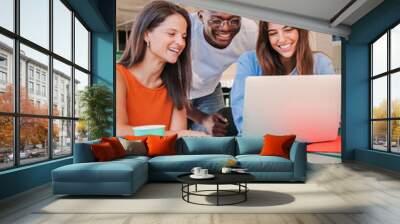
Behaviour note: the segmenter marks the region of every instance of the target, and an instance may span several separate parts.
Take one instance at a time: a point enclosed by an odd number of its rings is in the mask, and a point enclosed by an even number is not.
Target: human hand
[[[227,119],[217,112],[206,117],[202,123],[202,124],[206,129],[208,134],[212,135],[213,136],[225,136],[227,132],[227,128],[229,124]]]

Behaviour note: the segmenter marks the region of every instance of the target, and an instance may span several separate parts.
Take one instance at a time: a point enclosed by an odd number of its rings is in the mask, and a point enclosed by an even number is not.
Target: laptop
[[[244,105],[243,112],[243,136],[262,136],[266,134],[281,135],[296,134],[296,140],[309,143],[335,140],[338,134],[341,110],[341,76],[337,74],[331,75],[298,75],[276,76],[267,76],[247,77],[245,85]]]

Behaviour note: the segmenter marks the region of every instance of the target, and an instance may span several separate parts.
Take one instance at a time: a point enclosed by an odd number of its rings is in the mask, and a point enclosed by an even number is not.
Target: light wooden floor
[[[79,223],[90,224],[94,223],[115,224],[158,224],[178,224],[182,223],[215,224],[226,223],[233,224],[244,223],[248,224],[269,223],[302,223],[306,224],[321,223],[359,223],[400,224],[400,174],[391,172],[357,163],[340,163],[336,160],[311,155],[307,182],[316,183],[335,193],[346,201],[361,201],[367,204],[360,213],[354,214],[150,214],[36,214],[32,212],[53,200],[49,184],[0,202],[0,223],[26,223],[30,224],[71,223]]]

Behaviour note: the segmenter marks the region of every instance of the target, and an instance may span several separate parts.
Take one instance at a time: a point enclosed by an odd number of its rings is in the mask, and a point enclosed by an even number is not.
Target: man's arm
[[[226,128],[228,127],[227,119],[222,116],[221,114],[217,113],[211,114],[207,114],[201,111],[194,107],[187,107],[187,117],[194,122],[203,125],[206,129],[208,134],[210,134],[214,136],[224,136],[227,132]]]

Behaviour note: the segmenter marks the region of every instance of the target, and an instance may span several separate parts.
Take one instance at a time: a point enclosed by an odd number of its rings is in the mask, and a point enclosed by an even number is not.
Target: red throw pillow
[[[117,137],[103,137],[101,140],[101,142],[106,142],[110,143],[110,144],[114,150],[115,154],[117,157],[118,158],[124,157],[126,156],[126,152],[122,145]]]
[[[93,144],[91,145],[91,149],[96,159],[96,160],[101,162],[103,161],[107,161],[112,160],[117,158],[117,157],[113,148],[111,144],[107,142],[103,142],[98,144]]]
[[[295,141],[296,135],[290,135],[278,136],[267,134],[264,137],[264,144],[262,149],[261,150],[260,155],[265,156],[280,156],[289,159],[290,157],[290,149],[294,141]]]
[[[153,156],[170,155],[175,155],[176,153],[176,149],[175,147],[177,138],[177,134],[169,136],[148,136],[146,141],[148,149],[148,156],[155,157]]]

